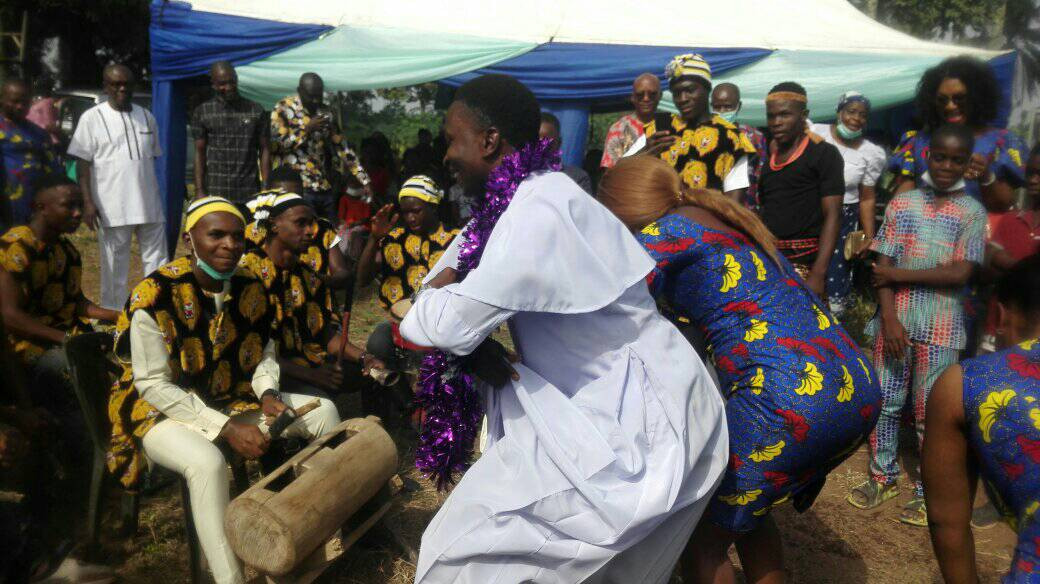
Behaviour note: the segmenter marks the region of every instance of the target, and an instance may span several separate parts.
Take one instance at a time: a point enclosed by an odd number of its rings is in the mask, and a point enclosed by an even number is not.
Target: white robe
[[[723,402],[698,356],[679,332],[660,316],[643,280],[654,263],[616,218],[562,173],[543,173],[524,181],[494,230],[480,264],[462,283],[422,292],[401,325],[401,332],[409,341],[463,355],[472,351],[502,323],[508,321],[523,362],[516,367],[521,379],[497,390],[482,387],[488,419],[488,448],[452,492],[423,535],[415,582],[444,583],[482,583],[665,582],[724,472],[729,452]],[[429,276],[457,262],[457,239]]]

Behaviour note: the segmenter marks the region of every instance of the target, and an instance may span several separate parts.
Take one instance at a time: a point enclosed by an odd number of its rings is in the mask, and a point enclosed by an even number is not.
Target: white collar
[[[966,184],[963,178],[959,179],[952,187],[944,190],[937,187],[927,170],[922,175],[922,181],[938,194],[945,195],[957,192],[964,191],[966,188]]]

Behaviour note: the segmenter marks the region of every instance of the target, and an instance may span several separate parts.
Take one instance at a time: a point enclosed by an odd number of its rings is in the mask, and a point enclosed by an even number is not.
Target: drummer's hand
[[[520,360],[517,355],[509,351],[502,345],[492,339],[486,339],[469,357],[469,361],[472,372],[479,378],[495,388],[500,388],[506,385],[510,379],[514,381],[519,381],[520,377],[512,365]]]
[[[431,280],[427,285],[431,288],[441,288],[457,281],[457,271],[451,267],[446,267]]]
[[[265,453],[270,443],[270,438],[261,432],[255,423],[251,423],[231,417],[219,434],[234,451],[247,459],[255,460]]]
[[[268,394],[263,397],[261,401],[261,408],[264,415],[272,418],[276,418],[289,407],[283,401],[273,395]]]

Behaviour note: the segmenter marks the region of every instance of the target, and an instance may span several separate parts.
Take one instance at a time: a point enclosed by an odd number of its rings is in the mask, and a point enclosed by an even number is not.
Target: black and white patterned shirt
[[[260,189],[258,166],[261,140],[267,135],[267,118],[261,105],[240,97],[231,103],[215,97],[198,106],[194,111],[192,122],[194,139],[207,139],[206,156],[205,195],[224,197],[234,202],[245,202]]]

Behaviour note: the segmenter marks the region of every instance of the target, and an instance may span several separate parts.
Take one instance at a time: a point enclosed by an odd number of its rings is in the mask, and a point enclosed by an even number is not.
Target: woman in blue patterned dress
[[[1006,584],[1040,583],[1040,454],[1040,254],[1017,263],[1000,282],[997,289],[999,328],[997,333],[1006,349],[951,366],[938,378],[929,397],[922,467],[929,524],[933,546],[946,583],[978,583],[970,521],[977,475],[981,475],[988,496],[1019,536],[1009,573],[1003,580]]]
[[[921,130],[906,131],[888,162],[888,169],[898,175],[894,187],[896,193],[923,186],[931,133],[944,124],[964,124],[972,130],[975,140],[971,165],[965,177],[967,192],[992,212],[1006,211],[1014,202],[1015,189],[1024,185],[1023,157],[1029,151],[1022,140],[1009,130],[989,125],[997,116],[1001,98],[1000,87],[991,69],[984,61],[968,56],[957,56],[943,61],[923,74],[917,89],[916,105],[922,124]]]
[[[599,199],[630,228],[658,264],[647,279],[653,296],[680,326],[688,323],[702,333],[727,401],[727,419],[730,430],[730,466],[683,557],[684,582],[732,582],[733,570],[726,551],[735,542],[748,582],[781,582],[784,575],[779,534],[768,514],[772,508],[790,500],[802,512],[810,506],[829,472],[864,442],[879,415],[880,391],[870,362],[775,248],[771,234],[754,214],[714,191],[683,189],[678,176],[668,165],[649,157],[623,159],[602,178]]]

